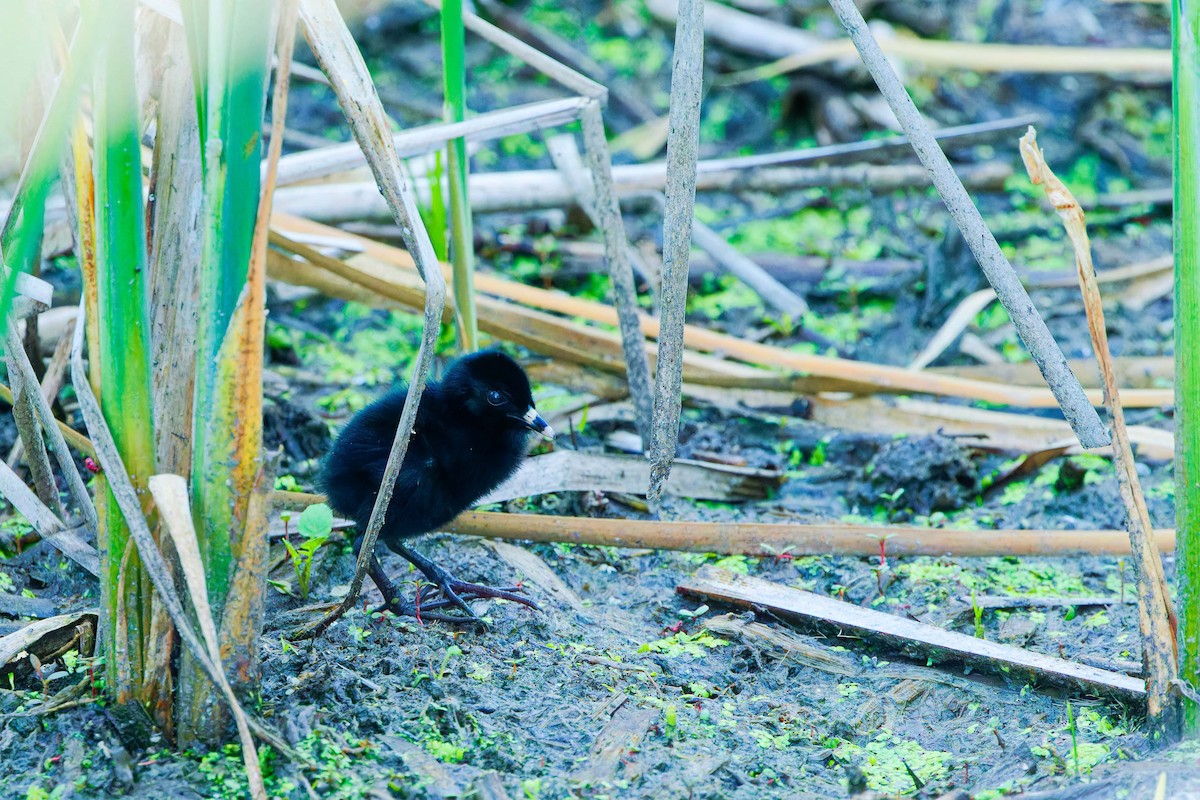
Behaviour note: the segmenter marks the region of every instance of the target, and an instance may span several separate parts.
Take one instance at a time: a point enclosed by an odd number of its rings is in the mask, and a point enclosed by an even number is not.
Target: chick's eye
[[[494,406],[499,406],[503,404],[505,399],[503,394],[497,390],[490,390],[487,394],[487,401]]]

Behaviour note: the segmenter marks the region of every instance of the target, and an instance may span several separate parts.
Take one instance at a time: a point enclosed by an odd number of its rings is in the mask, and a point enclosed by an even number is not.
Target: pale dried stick
[[[680,416],[686,303],[696,187],[703,67],[703,0],[681,0],[676,31],[667,144],[667,178],[663,233],[663,266],[660,299],[661,305],[652,428],[648,449],[651,466],[648,496],[653,504],[659,500],[676,453]]]

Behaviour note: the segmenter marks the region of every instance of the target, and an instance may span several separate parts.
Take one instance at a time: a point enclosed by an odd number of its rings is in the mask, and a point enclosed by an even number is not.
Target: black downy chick
[[[407,546],[404,541],[446,524],[512,475],[526,455],[531,431],[553,441],[553,431],[535,409],[527,376],[514,360],[498,351],[484,351],[459,358],[450,366],[441,382],[429,382],[421,399],[412,436],[379,537],[394,552],[407,559],[441,590],[442,597],[427,603],[423,594],[414,603],[403,600],[373,554],[369,572],[392,612],[446,621],[478,621],[465,600],[489,597],[505,599],[536,608],[536,604],[510,589],[500,589],[463,582]],[[355,521],[360,534],[354,550],[359,551],[381,483],[408,389],[401,385],[354,416],[339,435],[323,463],[320,480],[333,509]],[[468,618],[423,613],[453,605],[467,612]]]

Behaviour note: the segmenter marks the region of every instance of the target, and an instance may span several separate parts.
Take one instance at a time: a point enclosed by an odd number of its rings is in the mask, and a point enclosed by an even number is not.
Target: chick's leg
[[[385,603],[374,611],[380,612],[387,610],[398,616],[411,616],[421,619],[448,622],[469,622],[473,620],[457,616],[428,613],[454,604],[446,599],[426,603],[424,594],[420,594],[417,602],[406,600],[401,591],[385,572],[376,555],[372,553],[368,573],[383,597]],[[354,548],[356,556],[361,549],[362,541],[361,535],[355,542]],[[424,589],[418,589],[419,594]]]
[[[469,600],[485,598],[503,599],[521,604],[539,611],[539,606],[529,598],[516,593],[519,589],[515,587],[502,589],[461,581],[426,557],[399,542],[387,542],[389,548],[409,561],[421,571],[429,580],[440,588],[443,600],[438,602],[459,607],[474,620],[479,619],[465,602]]]

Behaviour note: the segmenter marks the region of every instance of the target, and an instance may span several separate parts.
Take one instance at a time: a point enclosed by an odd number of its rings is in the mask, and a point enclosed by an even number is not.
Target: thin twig
[[[595,203],[605,241],[606,253],[630,387],[636,410],[637,426],[644,444],[649,444],[652,436],[652,394],[649,363],[643,348],[643,338],[640,328],[637,294],[632,269],[626,253],[628,245],[617,197],[613,187],[611,158],[608,150],[599,103],[593,102],[586,107],[582,116],[584,147],[592,174]]]
[[[921,370],[933,362],[950,346],[977,317],[979,313],[988,307],[997,298],[993,289],[987,288],[974,292],[963,299],[952,311],[938,330],[923,349],[907,366],[912,370]]]
[[[604,223],[596,206],[594,186],[591,175],[583,161],[575,135],[570,132],[546,138],[546,146],[552,162],[564,178],[573,195],[575,200],[597,229],[603,230]],[[635,274],[645,277],[649,277],[638,250],[625,241],[625,253]],[[650,293],[653,298],[653,286]]]
[[[853,41],[865,64],[896,116],[982,269],[1056,398],[1064,414],[1083,446],[1089,448],[1107,445],[1112,439],[1069,367],[1064,356],[1029,297],[1017,274],[1001,251],[996,241],[868,27],[853,0],[830,0],[831,6]]]
[[[806,189],[867,188],[874,193],[884,193],[910,187],[925,187],[928,183],[927,171],[919,164],[856,164],[809,167],[768,167],[747,169],[731,166],[715,172],[705,168],[706,162],[700,162],[696,191],[775,194]],[[520,211],[560,208],[574,202],[574,194],[559,170],[521,170],[515,171],[472,173],[469,184],[475,212]],[[349,180],[343,182],[289,187],[279,192],[276,206],[282,211],[316,220],[348,221],[381,220],[390,214],[373,183]],[[650,191],[661,190],[665,184],[665,163],[654,162],[646,164],[624,164],[612,168],[614,189],[620,199]],[[961,166],[961,180],[969,187],[992,191],[1000,191],[1012,172],[1010,165],[995,162]],[[418,177],[413,183],[420,196],[429,198],[429,181]]]
[[[792,321],[798,324],[808,309],[808,303],[748,257],[729,244],[721,234],[699,220],[693,219],[691,232],[692,244],[711,257],[716,264],[757,292],[764,302],[786,315]],[[654,192],[648,196],[665,215],[665,195]]]
[[[719,233],[700,221],[696,219],[693,224],[692,239],[696,246],[710,255],[717,264],[758,293],[764,303],[785,315],[792,322],[798,324],[809,307],[804,298],[794,292],[773,276],[752,259],[735,248]]]

